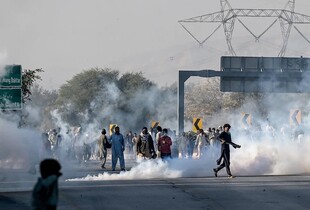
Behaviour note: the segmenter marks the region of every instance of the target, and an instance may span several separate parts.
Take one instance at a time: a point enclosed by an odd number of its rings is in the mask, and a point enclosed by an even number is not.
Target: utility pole
[[[282,34],[282,46],[280,52],[278,53],[278,57],[282,57],[285,56],[287,46],[291,30],[293,27],[310,45],[310,40],[298,29],[296,25],[310,24],[310,16],[303,14],[295,13],[295,0],[289,0],[283,9],[233,9],[228,0],[220,0],[221,11],[186,19],[178,21],[181,26],[185,29],[187,33],[199,43],[199,45],[203,45],[222,25],[223,27],[225,36],[228,49],[230,55],[235,56],[236,54],[235,50],[233,49],[232,40],[234,28],[236,20],[254,37],[255,41],[258,41],[268,30],[274,26],[277,21],[279,21],[280,26]],[[219,23],[218,27],[208,36],[203,40],[199,40],[186,26],[187,24],[194,23]],[[261,18],[265,17],[274,18],[274,20],[261,34],[257,35],[251,31],[247,25],[239,18],[245,18],[253,18],[251,17]]]

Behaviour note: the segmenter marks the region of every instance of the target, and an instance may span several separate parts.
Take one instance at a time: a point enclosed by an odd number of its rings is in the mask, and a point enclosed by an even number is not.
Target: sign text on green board
[[[20,88],[10,88],[4,89],[6,88],[1,88],[0,91],[0,109],[11,110],[18,110],[22,108],[22,92]]]
[[[6,65],[3,70],[0,71],[0,86],[3,87],[21,87],[22,82],[21,81],[22,74],[21,71],[21,65]]]

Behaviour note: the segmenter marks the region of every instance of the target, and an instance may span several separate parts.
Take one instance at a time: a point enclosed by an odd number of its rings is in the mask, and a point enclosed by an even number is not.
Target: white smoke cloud
[[[235,142],[243,146],[239,149],[231,149],[231,170],[233,175],[241,176],[258,175],[282,175],[306,173],[310,171],[309,162],[307,155],[310,151],[309,140],[304,140],[304,142],[300,144],[290,141],[285,141],[278,139],[273,141],[267,140],[257,141],[255,142],[244,138],[240,138]],[[140,161],[128,171],[117,173],[110,173],[106,172],[95,175],[88,175],[85,177],[68,179],[65,181],[87,181],[110,180],[127,180],[170,178],[191,177],[199,177],[214,176],[212,168],[217,167],[216,160],[220,154],[219,148],[208,149],[201,159],[173,159],[166,162],[159,160],[152,160]],[[225,168],[218,173],[219,176],[227,176]]]
[[[93,176],[89,175],[83,178],[77,178],[69,179],[66,181],[86,181],[107,180],[123,180],[144,179],[165,178],[176,178],[181,176],[181,171],[177,170],[174,169],[169,167],[169,163],[161,161],[162,160],[148,160],[146,161],[140,161],[138,165],[134,166],[130,171],[122,172],[119,174],[101,173],[97,175]]]
[[[302,143],[299,144],[298,142],[281,138],[277,139],[271,140],[265,139],[261,141],[254,142],[248,139],[244,139],[238,143],[242,143],[242,149],[238,151],[232,152],[232,165],[233,171],[237,171],[241,175],[264,175],[271,174],[275,175],[296,174],[305,173],[310,171],[309,162],[307,155],[310,151],[309,140],[304,138]]]
[[[302,109],[302,113],[308,113],[308,102],[299,94],[289,94],[269,93],[259,102],[247,99],[245,104],[241,108],[220,113],[214,113],[215,121],[209,120],[215,127],[229,122],[232,126],[231,132],[233,142],[243,145],[240,149],[235,149],[231,147],[231,170],[233,175],[241,176],[262,175],[278,175],[310,173],[310,159],[307,157],[310,151],[309,134],[304,128],[304,134],[299,141],[294,135],[297,127],[290,125],[290,109],[298,108]],[[173,159],[167,162],[163,162],[159,160],[152,160],[139,162],[128,171],[117,174],[111,174],[107,172],[92,176],[89,175],[85,177],[68,179],[68,181],[114,180],[133,179],[177,178],[182,177],[197,177],[214,176],[212,169],[217,167],[216,160],[220,154],[220,148],[213,147],[208,149],[201,159]],[[245,129],[241,122],[242,113],[251,113],[253,125]],[[270,132],[266,130],[266,125],[271,125],[275,130],[275,135],[273,138]],[[308,125],[309,117],[305,114],[303,116],[303,126]],[[225,168],[219,172],[219,176],[227,176]],[[261,106],[265,108],[266,115],[261,116]],[[281,132],[281,128],[284,128],[285,134]]]
[[[310,117],[305,114],[309,112],[307,100],[303,100],[305,95],[301,94],[269,93],[259,103],[254,101],[249,101],[243,105],[240,109],[235,110],[234,114],[230,114],[227,122],[232,122],[232,127],[231,131],[233,135],[233,140],[242,145],[241,150],[232,150],[232,169],[242,175],[259,175],[272,174],[276,175],[305,173],[310,171],[309,162],[306,154],[310,152],[309,135],[306,129]],[[302,120],[302,124],[298,126],[290,124],[290,109],[298,109],[303,113]],[[252,126],[244,129],[241,121],[242,117],[241,113],[248,113],[252,115]],[[266,128],[267,124],[274,128],[274,137],[271,137],[271,133]],[[262,116],[259,111],[259,107],[264,107],[266,115]],[[303,130],[304,134],[300,136],[300,143],[297,136],[298,130]],[[261,131],[258,130],[260,127]]]
[[[9,118],[14,117],[9,115],[3,116],[1,115],[0,119],[1,135],[0,142],[1,146],[0,151],[0,168],[15,168],[13,169],[29,167],[33,166],[39,162],[39,158],[41,147],[41,141],[40,133],[36,130],[25,128],[18,128],[16,121],[8,120],[3,117]]]

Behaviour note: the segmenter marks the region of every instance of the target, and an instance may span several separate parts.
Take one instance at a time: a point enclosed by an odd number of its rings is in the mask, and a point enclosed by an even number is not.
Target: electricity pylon
[[[185,30],[201,45],[203,45],[222,25],[223,27],[229,52],[232,55],[236,55],[232,45],[232,38],[234,29],[234,25],[236,20],[258,41],[277,21],[279,21],[282,34],[283,43],[280,51],[278,54],[279,58],[285,56],[287,46],[292,26],[310,45],[310,41],[295,25],[310,24],[310,16],[298,13],[295,12],[295,0],[289,0],[283,9],[233,9],[228,1],[229,0],[220,0],[221,11],[195,17],[178,21]],[[239,17],[270,17],[275,19],[260,35],[256,35],[241,21]],[[219,23],[216,29],[207,37],[203,40],[199,40],[189,29],[185,27],[185,23]]]

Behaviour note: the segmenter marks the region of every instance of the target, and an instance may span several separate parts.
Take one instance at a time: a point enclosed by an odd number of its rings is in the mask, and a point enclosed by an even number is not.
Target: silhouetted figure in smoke
[[[149,131],[149,133],[151,136],[153,141],[154,149],[156,156],[157,158],[158,150],[158,145],[157,134],[158,130],[157,132],[157,126],[156,128],[150,127],[148,131]]]
[[[178,147],[179,145],[179,150],[181,154],[181,157],[184,158],[186,157],[187,147],[186,149],[187,145],[187,140],[186,133],[184,132],[182,132],[182,134],[178,139],[179,144]]]
[[[133,150],[134,158],[136,158],[137,150],[136,151],[137,147],[138,137],[137,133],[134,133],[133,136],[132,140],[133,146]]]
[[[214,146],[219,147],[220,143],[219,139],[220,131],[219,129],[216,129],[214,136],[214,140],[215,138],[214,142]]]
[[[207,138],[205,133],[203,129],[199,129],[197,132],[197,135],[195,145],[197,148],[197,155],[195,155],[199,158],[203,155],[207,141]]]
[[[61,132],[61,128],[59,127],[58,126],[57,133],[57,137],[56,152],[56,158],[59,159],[60,159],[62,154],[61,153],[62,147],[63,135],[59,132]]]
[[[112,170],[115,171],[116,165],[119,158],[121,170],[124,171],[125,171],[125,163],[124,156],[125,144],[123,136],[120,132],[120,129],[117,125],[114,130],[115,131],[110,137],[109,141],[110,141],[112,145],[111,150],[112,148]]]
[[[32,192],[32,197],[31,204],[34,210],[55,210],[57,209],[58,199],[58,178],[63,174],[59,171],[61,170],[61,166],[57,160],[53,159],[44,159],[40,164],[40,168],[41,176],[36,183]]]
[[[84,162],[85,163],[90,160],[91,154],[91,146],[88,144],[84,142],[83,144],[82,151],[82,159]]]
[[[78,161],[81,155],[78,153],[81,153],[79,146],[80,148],[81,144],[80,146],[80,141],[82,134],[82,127],[75,127],[74,129],[73,127],[72,134],[73,134],[72,138],[72,142],[70,151],[70,155],[71,157],[77,159]]]
[[[234,176],[232,176],[230,169],[230,147],[228,146],[232,145],[235,148],[240,148],[241,146],[236,144],[232,142],[231,137],[231,135],[229,131],[231,127],[229,124],[225,124],[223,127],[224,131],[219,135],[219,139],[221,143],[221,155],[219,159],[217,161],[218,167],[213,169],[215,175],[217,178],[217,174],[222,168],[226,167],[226,171],[229,177],[230,178],[234,178]]]
[[[188,158],[192,158],[194,151],[195,142],[196,138],[194,134],[195,133],[189,132],[188,131],[187,140],[187,144],[188,154]]]
[[[105,167],[106,160],[107,156],[107,149],[106,144],[107,142],[106,131],[104,128],[101,132],[101,134],[98,141],[99,151],[98,149],[99,155],[99,159],[100,159],[102,163],[101,168],[104,169]]]
[[[133,136],[132,131],[130,131],[126,134],[125,139],[125,147],[128,153],[131,154],[132,154],[133,150],[133,144],[132,140]]]
[[[48,135],[48,140],[50,141],[51,149],[53,157],[56,158],[57,156],[57,152],[58,144],[57,139],[58,141],[57,137],[57,133],[56,129],[51,129],[48,133],[49,137]]]
[[[156,152],[155,151],[153,140],[152,136],[149,133],[146,127],[145,126],[142,130],[141,134],[138,136],[137,147],[136,152],[137,150],[137,154],[139,157],[148,158],[146,159],[156,158],[157,156]]]
[[[215,128],[212,128],[210,132],[209,130],[208,137],[208,138],[210,145],[210,146],[214,146],[216,139],[216,134],[215,136],[216,130]]]
[[[51,144],[48,138],[48,136],[49,138],[48,133],[42,133],[41,137],[42,141],[41,159],[50,157],[52,156],[51,145]]]
[[[158,151],[158,142],[160,138],[162,135],[162,128],[161,126],[157,126],[156,129],[156,133],[154,143],[154,147],[156,152],[159,157],[160,155],[160,151]]]

